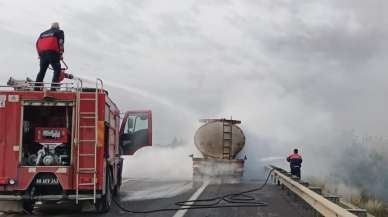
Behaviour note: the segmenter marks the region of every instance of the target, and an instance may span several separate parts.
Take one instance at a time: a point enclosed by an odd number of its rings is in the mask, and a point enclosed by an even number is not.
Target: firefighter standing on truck
[[[64,33],[59,27],[59,23],[53,22],[50,29],[41,33],[36,43],[36,47],[40,60],[40,70],[36,78],[36,82],[43,82],[48,66],[51,65],[54,71],[51,88],[52,91],[54,91],[59,87],[61,68],[60,59],[61,61],[64,50]],[[37,83],[35,89],[36,90],[41,90],[42,83]]]
[[[288,156],[286,161],[290,163],[291,175],[298,177],[300,180],[301,176],[301,172],[302,156],[298,154],[298,149],[294,149],[294,153]]]

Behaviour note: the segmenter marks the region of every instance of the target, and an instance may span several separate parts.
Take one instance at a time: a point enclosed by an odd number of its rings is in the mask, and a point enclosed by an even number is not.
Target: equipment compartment
[[[22,131],[22,142],[21,165],[26,166],[66,166],[70,165],[71,159],[71,147],[73,110],[73,106],[52,106],[41,105],[37,106],[23,106],[23,117],[22,122],[23,126]]]

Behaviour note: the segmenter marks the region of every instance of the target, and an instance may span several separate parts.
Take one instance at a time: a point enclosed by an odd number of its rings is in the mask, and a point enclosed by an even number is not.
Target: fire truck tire
[[[22,202],[23,210],[29,213],[32,213],[33,211],[35,202],[30,200],[25,200]]]
[[[122,182],[122,165],[120,165],[119,168],[117,176],[117,183],[114,188],[113,192],[113,196],[117,196],[119,195]]]
[[[119,185],[116,185],[113,191],[113,196],[118,196],[120,192],[121,185],[117,184]]]
[[[99,199],[96,202],[96,211],[99,213],[106,213],[110,210],[112,202],[112,198],[111,177],[109,169],[108,169],[106,173],[107,173],[106,182],[106,191],[104,195]]]

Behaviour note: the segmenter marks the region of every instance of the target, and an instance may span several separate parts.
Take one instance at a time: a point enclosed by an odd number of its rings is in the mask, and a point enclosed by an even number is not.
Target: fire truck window
[[[144,130],[148,129],[148,120],[147,116],[142,115],[142,116],[140,115],[136,117],[136,123],[135,121],[136,125],[134,127],[134,132],[141,131],[139,130]]]
[[[127,123],[125,126],[125,133],[127,133],[131,134],[138,131],[148,129],[148,119],[147,115],[140,114],[138,115],[129,115],[128,118]]]
[[[134,132],[134,124],[136,117],[137,116],[128,116],[127,123],[125,126],[125,132],[129,134]]]
[[[133,113],[128,116],[127,122],[125,124],[124,132],[120,137],[122,152],[122,153],[129,154],[133,153],[140,148],[149,144],[149,136],[148,113]]]

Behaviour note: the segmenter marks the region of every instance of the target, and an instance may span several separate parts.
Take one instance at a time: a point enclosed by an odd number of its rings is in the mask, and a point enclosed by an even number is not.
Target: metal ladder
[[[81,83],[81,87],[77,88],[76,97],[76,141],[75,143],[77,147],[76,162],[77,162],[76,169],[76,204],[78,204],[80,200],[91,200],[96,204],[97,190],[97,158],[98,136],[98,95],[103,89],[103,85],[102,80],[98,79],[96,81],[96,88],[95,92],[94,97],[90,97],[91,94],[87,94],[82,94],[82,81]],[[93,186],[93,194],[80,194],[79,191],[81,186]],[[94,110],[85,110],[80,106],[91,102],[94,106]],[[84,163],[87,159],[89,163],[92,159],[93,165],[90,167],[81,166],[81,158]],[[80,134],[81,129],[83,132],[87,131],[90,135],[94,130],[94,138],[87,138],[84,134]],[[89,182],[81,182],[81,176],[91,178]],[[89,146],[93,146],[87,151],[83,150]],[[99,84],[101,85],[101,89],[99,88]],[[86,95],[87,98],[81,96]]]
[[[233,157],[231,155],[232,143],[232,129],[233,123],[230,121],[224,119],[222,122],[223,122],[223,159],[225,159],[229,160]]]

